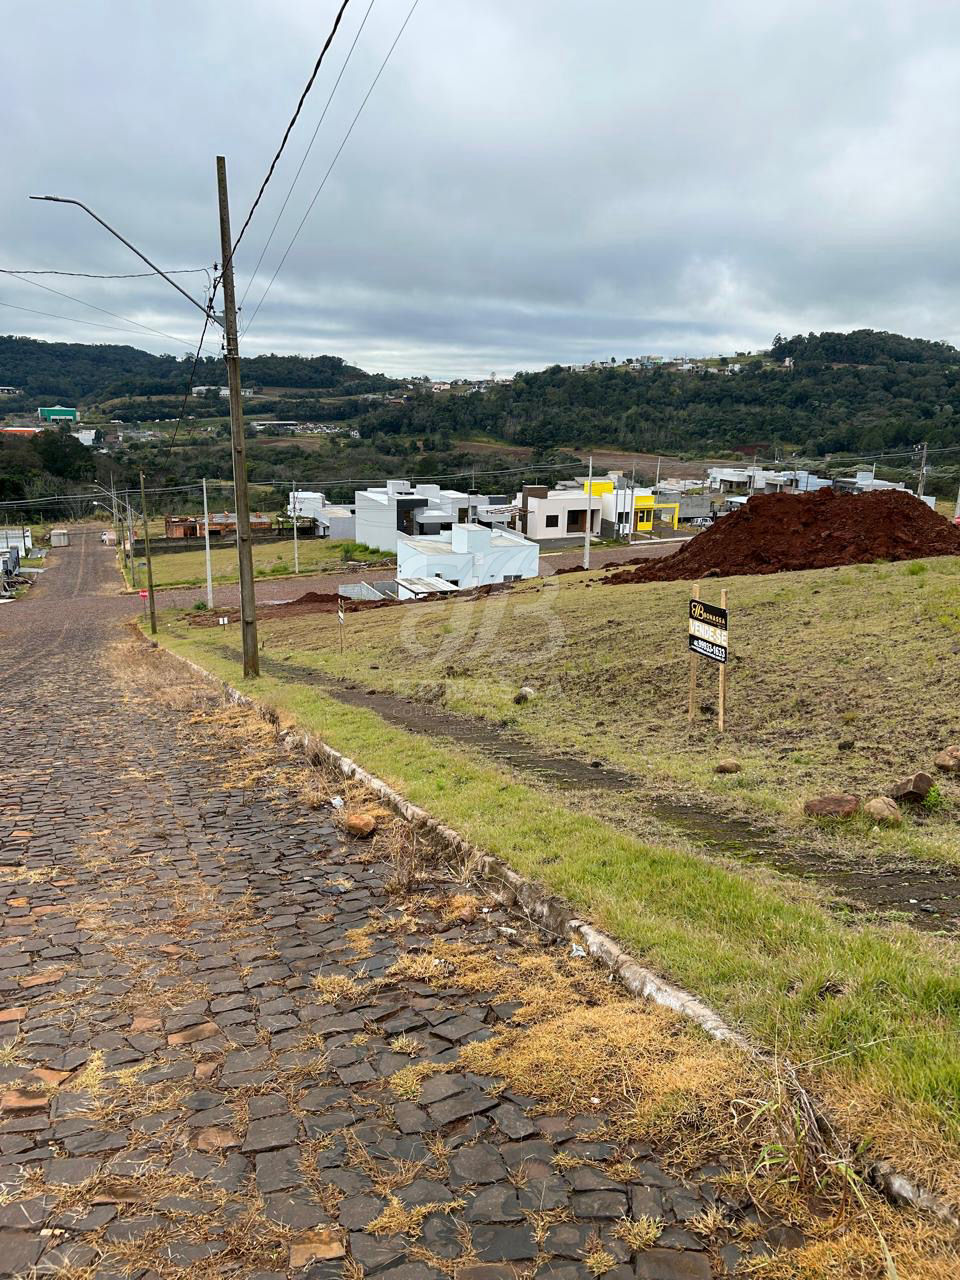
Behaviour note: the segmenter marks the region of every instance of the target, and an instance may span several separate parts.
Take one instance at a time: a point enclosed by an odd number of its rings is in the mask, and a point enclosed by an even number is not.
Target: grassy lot
[[[393,562],[393,557],[375,550],[361,549],[355,544],[319,539],[301,539],[299,546],[299,561],[301,574],[336,570],[344,565],[344,548],[357,548],[356,556],[367,561],[388,564]],[[205,584],[205,555],[203,550],[157,554],[152,557],[154,582],[157,587],[188,586],[201,586]],[[256,577],[286,576],[294,573],[293,541],[253,545],[254,572]],[[236,545],[221,548],[211,547],[213,583],[232,583],[238,581],[237,552]]]
[[[269,622],[260,631],[269,651],[326,672],[506,727],[546,749],[604,762],[632,772],[645,795],[698,804],[775,824],[783,834],[856,862],[907,853],[960,866],[960,781],[939,780],[935,806],[910,812],[900,830],[880,831],[859,820],[841,828],[820,826],[803,817],[802,800],[823,792],[848,791],[866,797],[880,794],[900,776],[931,765],[938,751],[960,740],[960,638],[959,559],[922,561],[705,582],[702,596],[717,601],[721,587],[729,588],[732,659],[728,669],[727,731],[721,739],[716,730],[717,668],[701,663],[695,727],[687,722],[688,660],[685,637],[688,583],[598,586],[594,576],[578,574],[518,585],[511,593],[476,602],[441,603],[358,614],[349,620],[347,652],[337,651],[335,618],[320,616]],[[713,767],[724,755],[742,762],[742,773],[717,776]],[[522,684],[532,684],[539,696],[520,707],[512,699]]]
[[[798,825],[797,798],[825,782],[883,784],[907,762],[922,763],[957,730],[957,676],[935,659],[960,633],[960,613],[949,589],[957,562],[933,562],[919,573],[902,565],[732,581],[733,644],[741,657],[731,678],[731,731],[721,750],[744,760],[745,773],[722,780],[711,774],[719,747],[706,715],[690,735],[684,723],[686,660],[681,644],[686,588],[683,584],[588,589],[580,575],[472,603],[374,611],[348,619],[348,650],[341,667],[324,615],[261,625],[267,652],[362,676],[363,684],[400,682],[424,698],[522,727],[533,739],[629,764],[658,787],[694,790],[717,803],[776,815]],[[850,1135],[862,1136],[956,1197],[960,1193],[960,950],[955,943],[895,925],[863,924],[836,916],[799,883],[705,857],[650,822],[644,839],[641,794],[631,823],[613,798],[592,800],[522,781],[470,749],[391,726],[372,711],[346,706],[308,685],[267,675],[255,686],[258,698],[310,728],[475,842],[563,894],[657,971],[695,990],[760,1042],[789,1055]],[[165,618],[162,642],[237,683],[237,661],[223,655],[223,635]],[[896,839],[957,856],[946,808]],[[538,699],[517,708],[511,694],[527,678],[541,690]],[[848,838],[866,848],[889,839],[862,827]],[[836,736],[853,732],[856,745],[838,753]],[[231,627],[226,639],[235,651],[240,641]]]

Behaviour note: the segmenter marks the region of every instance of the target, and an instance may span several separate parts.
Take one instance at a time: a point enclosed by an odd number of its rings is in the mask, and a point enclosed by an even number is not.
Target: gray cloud
[[[244,341],[244,351],[329,351],[387,372],[472,373],[610,355],[749,349],[767,344],[774,332],[867,325],[960,341],[957,236],[960,188],[950,163],[960,130],[960,10],[937,0],[795,0],[790,5],[750,0],[684,0],[665,8],[614,0],[422,0],[316,207]],[[77,210],[28,203],[27,194],[51,191],[84,199],[165,265],[198,266],[218,258],[213,156],[228,156],[235,229],[239,227],[333,16],[334,0],[244,0],[198,5],[179,0],[49,0],[43,5],[7,0],[2,60],[7,125],[0,204],[4,266],[133,271],[137,262]],[[120,332],[0,308],[0,330],[84,341],[119,341],[181,353],[199,337],[199,316],[159,281],[42,281],[183,340]],[[248,318],[408,9],[409,0],[378,0],[244,309]],[[369,0],[356,0],[235,264],[242,292]],[[1,278],[0,302],[106,324],[123,323],[9,278]]]

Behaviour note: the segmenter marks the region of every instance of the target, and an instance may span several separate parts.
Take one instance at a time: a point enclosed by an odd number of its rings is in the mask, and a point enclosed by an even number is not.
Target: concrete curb
[[[799,1082],[792,1066],[782,1058],[774,1059],[725,1022],[715,1010],[688,991],[671,984],[637,962],[613,938],[578,918],[570,905],[541,886],[524,878],[495,856],[483,852],[350,759],[309,732],[281,731],[277,714],[189,659],[164,649],[168,656],[182,663],[202,679],[217,686],[232,703],[250,708],[274,727],[278,742],[290,753],[301,753],[309,764],[316,766],[324,759],[346,776],[360,782],[412,825],[430,832],[460,857],[471,875],[482,882],[505,907],[518,908],[528,919],[556,935],[577,940],[594,959],[605,966],[633,996],[671,1009],[694,1022],[713,1038],[728,1043],[786,1076],[798,1105],[816,1129],[831,1132],[831,1127]],[[922,1211],[960,1229],[960,1218],[949,1204],[881,1159],[863,1168],[862,1177],[897,1207]]]

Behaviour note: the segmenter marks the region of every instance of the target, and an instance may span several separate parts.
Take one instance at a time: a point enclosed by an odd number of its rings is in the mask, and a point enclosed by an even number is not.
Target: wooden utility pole
[[[922,447],[917,495],[919,497],[923,497],[924,493],[928,445],[927,441],[923,441]]]
[[[142,505],[147,583],[151,634],[157,635],[157,628],[156,611],[148,526],[149,519],[146,500],[144,473],[140,471],[140,485]]]
[[[212,610],[214,602],[213,596],[212,573],[210,546],[208,501],[206,480],[204,476],[202,482],[204,525],[206,592],[207,608]]]
[[[229,209],[225,158],[219,155],[216,160],[220,222],[224,308],[225,354],[228,380],[233,470],[237,524],[243,664],[244,677],[256,677],[260,675],[254,584],[241,386],[240,382],[237,325]]]

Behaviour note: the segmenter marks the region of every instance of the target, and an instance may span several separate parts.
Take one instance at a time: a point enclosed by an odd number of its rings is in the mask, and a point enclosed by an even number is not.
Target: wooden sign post
[[[725,727],[726,693],[726,666],[729,650],[728,612],[727,606],[728,594],[726,589],[721,589],[721,602],[719,607],[700,601],[700,585],[698,581],[693,587],[689,604],[688,633],[688,646],[690,653],[688,720],[692,723],[695,711],[698,657],[703,657],[719,665],[718,731],[722,733]]]

